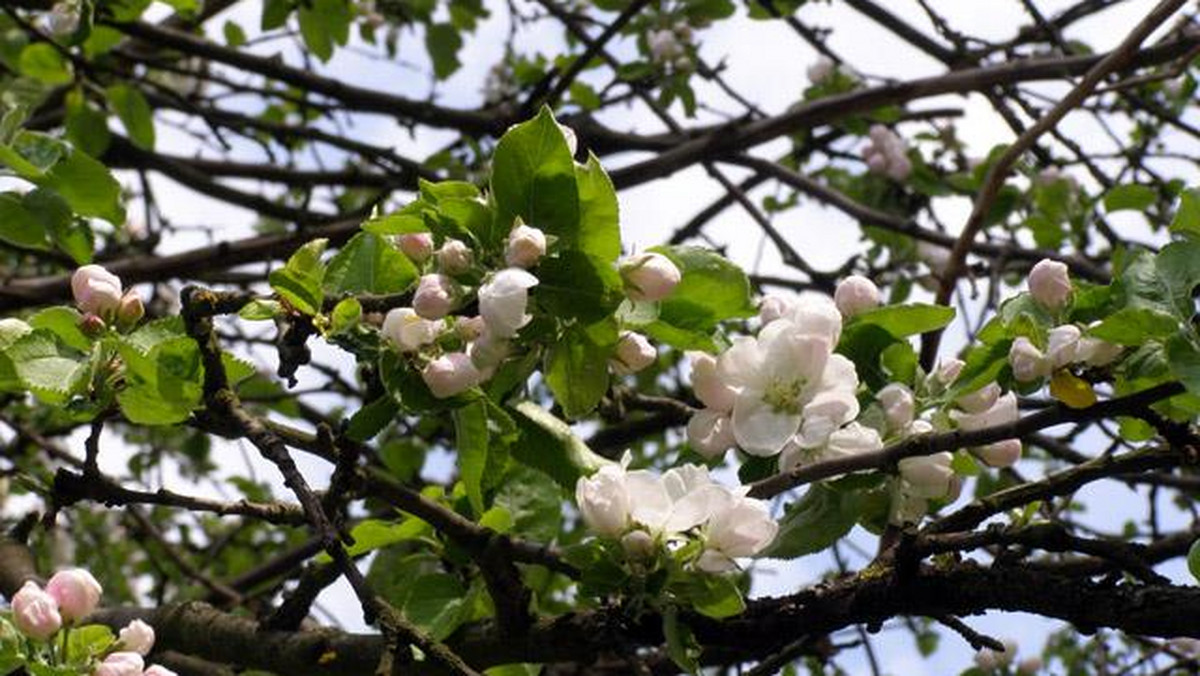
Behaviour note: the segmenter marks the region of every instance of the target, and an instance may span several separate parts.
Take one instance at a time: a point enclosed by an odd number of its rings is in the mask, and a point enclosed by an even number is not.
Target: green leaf
[[[544,472],[519,464],[514,464],[498,484],[493,500],[495,506],[504,508],[510,515],[512,522],[510,532],[541,542],[549,542],[559,536],[563,520],[563,490]]]
[[[1107,213],[1122,210],[1144,210],[1155,202],[1157,195],[1156,190],[1150,186],[1137,184],[1127,184],[1114,187],[1104,195],[1103,202]]]
[[[18,68],[22,75],[33,78],[51,86],[70,84],[74,79],[74,73],[72,65],[53,45],[43,42],[38,42],[26,46],[21,52],[18,64]]]
[[[200,407],[203,395],[202,386],[204,371],[198,347],[188,335],[158,340],[146,354],[141,351],[138,343],[127,340],[120,341],[118,348],[127,367],[127,385],[117,396],[123,415],[135,424],[154,425],[172,425],[186,420],[194,410]],[[142,344],[153,335],[163,335],[162,330],[168,327],[164,324],[142,338]]]
[[[705,248],[686,246],[666,246],[649,249],[667,256],[682,272],[681,280],[669,297],[660,302],[658,322],[691,334],[710,335],[719,323],[731,319],[753,316],[756,310],[752,301],[749,281],[742,269],[717,253]],[[650,332],[657,337],[661,335],[669,344],[686,349],[674,334],[659,332],[652,328]]]
[[[486,406],[481,398],[467,405],[454,410],[452,415],[454,423],[459,473],[466,490],[469,501],[476,514],[482,514],[485,508],[483,496],[483,479],[488,460],[489,437]]]
[[[419,276],[418,271],[410,260],[381,237],[366,231],[353,236],[327,264],[323,282],[324,289],[331,294],[358,293],[388,294],[403,291],[413,284]]]
[[[81,216],[101,218],[115,224],[122,224],[125,220],[125,213],[120,201],[121,186],[104,165],[83,152],[69,149],[64,157],[54,164],[38,183],[55,191],[64,198],[73,210]]]
[[[107,98],[117,116],[121,121],[131,141],[137,146],[146,150],[153,150],[155,143],[155,130],[152,111],[146,99],[140,90],[127,84],[121,83],[109,87],[106,91]]]
[[[51,331],[67,346],[84,353],[91,351],[92,340],[84,334],[80,327],[82,316],[78,311],[73,308],[62,306],[56,306],[40,310],[28,320],[30,326]]]
[[[280,28],[285,24],[294,7],[292,0],[264,0],[260,24],[260,28],[264,32]]]
[[[579,234],[578,249],[599,261],[614,262],[621,253],[619,221],[619,206],[614,186],[595,155],[589,153],[587,164],[575,166],[579,205]]]
[[[849,494],[837,491],[819,483],[811,486],[801,499],[788,507],[781,521],[778,534],[772,544],[762,553],[762,557],[791,559],[821,551],[827,548],[850,531],[856,522],[857,516],[850,507]]]
[[[110,145],[111,133],[107,125],[107,117],[105,113],[85,101],[81,95],[73,91],[67,98],[65,125],[67,139],[77,148],[94,157],[101,157]]]
[[[624,298],[624,290],[620,276],[612,264],[595,259],[580,251],[563,251],[559,256],[543,259],[537,270],[539,283],[535,291],[538,302],[555,316],[576,319],[590,323],[612,315]]]
[[[737,615],[744,611],[746,606],[741,592],[732,576],[723,575],[698,574],[690,577],[681,591],[697,612],[715,619],[723,619]]]
[[[701,651],[700,646],[691,631],[678,617],[678,611],[673,605],[663,611],[663,633],[667,642],[668,654],[678,667],[689,674],[699,674],[700,666],[698,658]]]
[[[1200,243],[1191,241],[1172,243],[1161,249],[1155,258],[1155,267],[1158,281],[1165,293],[1165,299],[1181,319],[1190,321],[1196,311],[1192,292],[1200,282]]]
[[[558,238],[563,249],[576,249],[579,237],[580,207],[573,160],[563,135],[549,109],[544,106],[535,119],[517,125],[506,132],[497,145],[493,162],[491,185],[497,206],[497,229],[506,234],[511,228],[515,217],[520,216],[528,224]]]
[[[1141,345],[1148,340],[1166,338],[1177,332],[1179,328],[1179,322],[1176,317],[1163,311],[1147,307],[1126,307],[1108,316],[1098,325],[1088,330],[1089,335],[1117,344],[1131,346]]]
[[[316,239],[300,247],[289,259],[284,267],[272,271],[269,276],[269,282],[273,289],[299,311],[310,316],[320,313],[324,298],[322,286],[326,270],[320,259],[328,243],[327,239]]]
[[[1166,343],[1166,357],[1172,374],[1193,394],[1200,394],[1200,352],[1194,343],[1182,335],[1175,335]]]
[[[90,371],[88,359],[84,355],[70,347],[51,331],[43,328],[34,330],[16,341],[4,352],[11,362],[22,385],[42,400],[49,404],[62,404],[81,391],[87,382]]]
[[[247,35],[241,25],[228,19],[223,26],[223,34],[227,45],[232,48],[237,48],[245,44],[247,40]]]
[[[427,51],[432,62],[435,77],[439,80],[445,80],[455,73],[462,65],[457,56],[464,43],[457,29],[451,24],[439,23],[427,25],[426,29],[425,42]]]
[[[1188,569],[1195,579],[1200,580],[1200,539],[1193,543],[1189,549],[1187,557],[1187,563]]]
[[[37,188],[25,194],[22,199],[23,206],[43,223],[53,243],[80,265],[91,262],[95,246],[94,235],[88,222],[73,217],[71,207],[62,196],[51,190],[44,188]]]
[[[903,305],[886,306],[866,311],[854,316],[852,324],[866,324],[878,326],[897,338],[901,338],[944,328],[955,316],[955,309],[937,305],[915,303]]]
[[[300,5],[298,13],[301,34],[307,46],[321,61],[327,61],[331,58],[335,45],[345,45],[349,36],[349,28],[352,17],[350,9],[345,0],[315,0]]]
[[[395,419],[398,409],[396,401],[390,396],[384,396],[362,407],[350,419],[347,431],[347,436],[354,441],[365,443],[374,437]]]
[[[337,303],[330,315],[330,334],[334,335],[345,332],[358,324],[362,316],[362,304],[355,298],[347,298]]]
[[[250,321],[256,321],[269,320],[282,315],[284,311],[279,301],[269,300],[255,299],[241,308],[238,312],[238,316],[243,319]]]
[[[102,656],[112,645],[116,641],[116,637],[110,628],[104,625],[91,624],[77,627],[72,629],[67,640],[68,652],[71,657],[72,661],[82,661],[85,656],[95,657]]]
[[[432,530],[429,524],[418,518],[411,517],[399,522],[390,522],[377,519],[367,519],[353,526],[350,534],[354,542],[353,546],[345,547],[348,556],[355,557],[401,542],[428,535]],[[316,559],[318,563],[329,563],[333,559],[326,553],[322,553]]]
[[[1200,237],[1200,190],[1192,188],[1183,191],[1180,195],[1180,202],[1170,226],[1170,231],[1188,236],[1193,238]]]
[[[549,349],[545,360],[544,371],[547,384],[568,417],[573,419],[581,417],[592,411],[607,391],[609,383],[608,361],[617,346],[618,332],[616,321],[611,317],[590,325],[574,324],[567,328],[558,342]]]
[[[48,249],[47,232],[44,224],[37,216],[26,208],[20,195],[13,193],[2,193],[0,197],[0,229],[0,239],[20,247],[43,250]]]
[[[456,629],[466,618],[468,592],[456,577],[441,571],[437,558],[427,553],[409,554],[401,548],[386,548],[378,552],[367,576],[372,586],[406,616],[408,620],[430,634],[434,640],[442,640]]]
[[[571,430],[570,426],[532,401],[521,401],[509,409],[520,431],[520,438],[512,447],[513,456],[523,463],[546,473],[566,489],[573,491],[579,477],[589,475],[610,461],[596,454]]]

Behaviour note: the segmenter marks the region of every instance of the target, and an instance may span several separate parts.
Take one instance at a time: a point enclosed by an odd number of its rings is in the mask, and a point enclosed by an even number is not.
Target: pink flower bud
[[[1020,440],[1014,438],[1004,440],[973,449],[972,454],[990,467],[1001,468],[1012,466],[1022,457],[1022,445]]]
[[[955,491],[956,476],[951,466],[952,456],[948,451],[930,455],[905,458],[898,462],[898,469],[902,478],[908,485],[908,489],[914,495],[925,498],[941,498],[951,496]]]
[[[451,397],[467,390],[480,382],[481,375],[472,362],[471,358],[466,353],[460,352],[446,354],[430,362],[422,371],[422,378],[434,396],[440,399]]]
[[[440,319],[448,314],[452,307],[455,295],[455,284],[450,278],[440,274],[428,274],[421,277],[413,301],[413,308],[418,315],[426,319],[433,320]]]
[[[105,659],[93,672],[93,676],[143,676],[144,662],[142,656],[135,652],[116,652],[108,655]]]
[[[41,589],[33,581],[27,581],[13,597],[11,602],[14,623],[19,631],[30,638],[45,641],[55,634],[62,627],[62,620],[55,599]]]
[[[657,352],[653,345],[642,335],[631,331],[623,331],[619,338],[614,356],[610,363],[614,371],[621,376],[635,373],[653,364],[657,357]]]
[[[399,348],[401,352],[415,352],[424,346],[434,342],[443,327],[443,320],[428,320],[421,317],[411,308],[395,308],[387,313],[384,319],[381,332],[384,337]]]
[[[104,317],[111,316],[117,309],[122,299],[122,287],[120,279],[99,265],[86,265],[77,269],[71,279],[72,292],[78,309],[85,314],[91,313]]]
[[[966,412],[971,413],[981,413],[992,408],[1001,394],[1003,392],[997,383],[989,383],[975,391],[961,397],[956,400],[957,405]]]
[[[462,241],[449,238],[438,252],[438,267],[444,273],[450,275],[458,275],[469,271],[474,261],[473,254],[469,247]]]
[[[46,592],[56,601],[64,622],[72,623],[92,613],[99,603],[103,589],[89,571],[79,568],[58,571],[47,583]]]
[[[681,272],[670,259],[658,253],[646,253],[626,260],[619,269],[624,280],[627,296],[634,301],[658,301],[667,298],[681,280]]]
[[[852,275],[842,280],[835,289],[834,300],[838,309],[844,317],[850,317],[880,305],[880,293],[878,288],[871,280],[859,275]]]
[[[399,247],[402,252],[412,260],[418,263],[422,263],[430,257],[433,251],[433,238],[431,233],[425,232],[404,234],[399,236]]]
[[[1069,276],[1068,267],[1063,263],[1049,259],[1043,259],[1032,268],[1028,280],[1029,290],[1035,301],[1051,311],[1056,311],[1064,307],[1072,292],[1072,286]]]
[[[913,421],[915,412],[915,401],[912,390],[900,383],[892,383],[881,389],[877,394],[877,398],[884,411],[889,429],[896,430],[904,429]]]
[[[105,321],[98,315],[89,313],[83,316],[79,323],[80,330],[86,335],[94,338],[103,334],[107,327]]]
[[[155,664],[146,669],[142,674],[142,676],[178,676],[177,673],[160,665]]]
[[[119,641],[123,650],[137,653],[144,656],[149,654],[155,644],[155,633],[152,627],[141,619],[135,619],[119,631]]]
[[[940,362],[935,372],[936,380],[943,386],[949,386],[957,379],[962,370],[965,365],[965,361],[955,358]]]
[[[1050,364],[1043,353],[1024,336],[1020,336],[1014,340],[1010,348],[1009,359],[1014,378],[1019,382],[1030,382],[1049,375]]]
[[[647,559],[654,554],[656,548],[654,538],[646,530],[638,529],[625,534],[621,539],[622,548],[628,558],[634,560],[642,560]]]
[[[546,237],[541,230],[524,224],[518,219],[517,224],[509,234],[505,255],[506,261],[509,266],[529,269],[536,265],[541,257],[545,255],[547,246]]]
[[[833,74],[837,67],[834,61],[827,56],[821,55],[816,61],[808,66],[806,73],[810,82],[815,85],[823,82]]]
[[[118,324],[127,329],[136,326],[139,321],[145,316],[145,310],[144,305],[139,293],[136,290],[130,289],[122,297],[119,305],[117,309],[116,314]]]

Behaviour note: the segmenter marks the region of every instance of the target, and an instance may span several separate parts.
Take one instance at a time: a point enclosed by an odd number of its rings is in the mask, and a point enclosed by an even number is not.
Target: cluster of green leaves
[[[441,81],[454,74],[462,65],[458,55],[463,45],[462,34],[474,31],[479,21],[490,15],[481,0],[442,2],[435,0],[378,0],[368,12],[366,4],[347,0],[314,0],[310,2],[295,0],[265,0],[259,26],[264,32],[284,28],[294,14],[306,47],[322,61],[330,61],[338,47],[346,46],[356,22],[363,40],[373,44],[382,39],[394,56],[398,39],[397,28],[423,26],[426,50],[432,63],[435,77]],[[223,30],[227,43],[236,48],[246,41],[246,30],[236,23],[227,22]],[[382,26],[390,26],[394,29],[382,36],[378,35]]]
[[[31,676],[86,676],[91,674],[96,665],[112,648],[116,642],[116,635],[105,625],[86,625],[63,629],[49,641],[43,642],[27,639],[21,635],[13,624],[10,611],[0,615],[0,674],[16,673],[20,669]],[[65,632],[65,640],[57,638]]]

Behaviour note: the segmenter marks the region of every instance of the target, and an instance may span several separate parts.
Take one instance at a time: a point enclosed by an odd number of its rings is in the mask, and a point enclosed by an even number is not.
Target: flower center
[[[801,410],[801,395],[806,384],[805,379],[796,379],[792,380],[773,380],[764,392],[763,400],[770,405],[777,411],[792,414],[798,414]]]

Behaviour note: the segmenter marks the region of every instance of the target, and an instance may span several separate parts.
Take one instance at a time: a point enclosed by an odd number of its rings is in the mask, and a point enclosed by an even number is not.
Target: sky
[[[783,112],[807,85],[805,70],[817,55],[781,22],[750,21],[740,9],[737,17],[696,33],[707,63],[725,62],[725,76],[733,87],[770,113]],[[809,2],[798,14],[808,24],[833,28],[828,44],[859,71],[872,78],[907,79],[939,74],[945,69],[841,3]],[[698,167],[621,192],[622,234],[627,247],[634,251],[658,244],[702,206],[721,196],[721,188]],[[320,70],[345,81],[419,98],[434,90],[421,74],[428,64],[419,36],[404,33],[397,65],[383,65],[364,56],[359,48],[341,50]],[[858,247],[858,227],[841,213],[804,201],[799,208],[776,217],[776,225],[819,270],[833,268]],[[506,3],[488,2],[493,12],[460,54],[464,69],[435,88],[438,102],[454,106],[477,106],[487,68],[501,56],[508,25]],[[889,628],[877,639],[885,673],[910,675],[939,674],[967,667],[973,651],[954,635],[946,635],[935,659],[920,659],[908,634]],[[961,31],[987,38],[1004,39],[1028,21],[1018,2],[1010,0],[944,0],[930,3]],[[726,247],[729,256],[752,271],[773,274],[785,271],[746,213],[732,207],[719,216],[707,230],[713,240]],[[1012,133],[981,96],[928,98],[919,108],[960,107],[965,114],[954,122],[971,155],[981,156],[998,143],[1012,141]],[[158,199],[170,205],[176,224],[239,223],[241,227],[221,232],[248,232],[253,214],[204,197],[164,178],[153,182]],[[355,128],[361,139],[421,158],[440,148],[450,137],[441,132],[413,136],[382,116],[360,116]],[[1154,1],[1127,2],[1074,26],[1068,36],[1083,36],[1097,51],[1112,48]],[[1022,614],[993,614],[967,620],[974,628],[994,636],[1016,638],[1025,656],[1042,644],[1044,633],[1058,624]],[[811,556],[782,566],[772,562],[756,584],[754,595],[779,595],[814,581],[831,566],[827,556]],[[1125,517],[1133,497],[1127,488],[1110,482],[1085,489],[1079,497],[1107,507],[1091,517],[1102,523]],[[319,603],[349,630],[366,631],[349,588],[341,581],[323,594]],[[602,120],[616,129],[658,130],[661,126],[645,110],[621,108],[605,113]],[[258,23],[257,3],[244,2],[208,23],[208,33],[218,40],[224,20],[238,21],[253,36]],[[553,57],[563,47],[559,30],[542,25],[523,34],[520,43]],[[190,135],[159,124],[160,148],[186,156],[199,150]],[[886,2],[888,8],[932,36],[933,30],[915,0]],[[939,216],[954,230],[971,209],[967,200],[939,205]],[[208,243],[197,233],[185,232],[164,243],[164,254]],[[325,485],[329,468],[300,455],[297,459],[313,485]],[[1061,125],[1066,133],[1091,140],[1098,137],[1087,122],[1072,116]],[[102,455],[104,470],[123,474],[124,453]],[[1138,216],[1121,216],[1117,224],[1151,238]],[[295,59],[295,46],[275,41],[258,48],[263,54],[282,49],[289,59]],[[852,541],[869,552],[875,551],[874,538],[856,530]],[[643,154],[606,158],[607,169],[646,158]],[[776,141],[758,148],[756,154],[772,157],[787,147]],[[1051,16],[1073,1],[1037,2]],[[843,662],[852,673],[864,673],[866,665],[857,657]],[[428,472],[446,473],[447,457],[432,460]],[[349,366],[344,358],[325,348],[317,356]],[[1053,97],[1066,90],[1060,83],[1040,88]],[[1162,572],[1185,580],[1182,566],[1172,566]],[[256,160],[254,147],[242,143],[237,150]],[[718,93],[707,90],[698,97],[721,101]],[[746,173],[729,167],[726,173],[736,180]],[[271,467],[259,466],[259,476],[274,476]],[[251,100],[233,103],[257,113]],[[772,193],[771,187],[754,192],[755,199]],[[717,107],[736,113],[737,108],[726,101]],[[702,114],[698,122],[718,120],[715,116]],[[117,439],[108,438],[104,448],[117,447]],[[276,480],[277,495],[286,495],[286,489]],[[301,389],[317,381],[302,377]],[[239,462],[228,472],[243,472]]]

